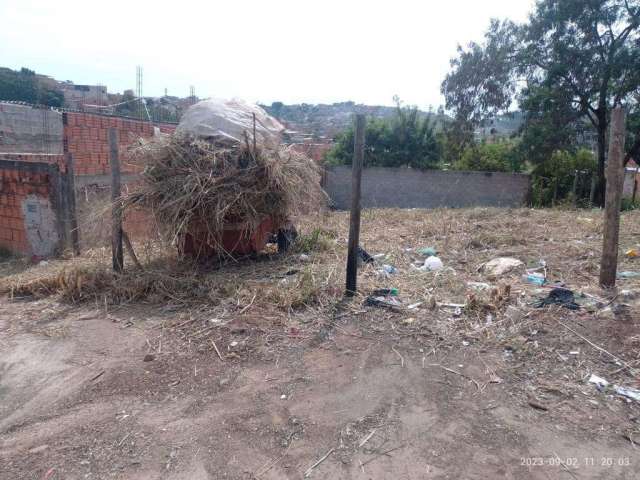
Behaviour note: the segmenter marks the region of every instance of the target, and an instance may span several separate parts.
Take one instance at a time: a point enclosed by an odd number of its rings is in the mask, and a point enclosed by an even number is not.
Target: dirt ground
[[[335,213],[301,222],[304,240],[320,221],[323,240],[288,255],[241,261],[201,273],[198,282],[210,292],[206,302],[189,282],[195,301],[187,302],[189,292],[172,292],[159,302],[157,289],[148,298],[117,303],[105,293],[74,302],[62,294],[24,295],[17,287],[0,298],[0,479],[290,479],[313,478],[366,479],[637,479],[640,471],[640,403],[588,382],[592,372],[617,385],[640,388],[640,322],[635,304],[640,298],[640,280],[620,279],[618,291],[603,291],[596,287],[602,214],[596,211],[476,210],[370,211],[363,216],[362,244],[371,254],[386,253],[387,257],[361,269],[359,297],[342,300],[347,215]],[[530,267],[545,259],[549,281],[559,281],[576,293],[577,311],[554,305],[538,308],[533,303],[551,290],[522,281],[523,267],[494,279],[477,267],[498,256],[517,257]],[[69,260],[29,267],[13,259],[0,266],[3,284],[15,286],[74,264]],[[446,268],[439,272],[421,272],[410,266],[419,247],[435,246]],[[400,305],[391,309],[363,305],[367,292],[380,287],[398,287]],[[620,251],[633,247],[640,229],[640,213],[623,214]],[[620,271],[640,271],[640,261],[620,256]],[[400,271],[388,276],[379,272],[381,262],[394,265]],[[485,293],[467,282],[489,283]]]

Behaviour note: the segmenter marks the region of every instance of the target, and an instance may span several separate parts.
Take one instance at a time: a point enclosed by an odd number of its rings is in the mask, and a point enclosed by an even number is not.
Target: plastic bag
[[[245,133],[250,143],[253,143],[253,116],[255,113],[256,144],[276,146],[281,142],[282,134],[285,130],[284,126],[258,106],[250,104],[238,99],[229,100],[211,99],[199,102],[190,107],[183,115],[177,129],[177,133],[212,140],[230,140],[234,142],[245,142]]]

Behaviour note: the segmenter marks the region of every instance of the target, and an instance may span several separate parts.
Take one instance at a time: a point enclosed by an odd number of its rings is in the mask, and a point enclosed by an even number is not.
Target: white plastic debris
[[[640,402],[640,390],[638,389],[627,387],[617,386],[617,384],[614,388],[615,392],[620,395],[634,400]]]
[[[418,303],[411,304],[407,306],[407,309],[412,310],[412,309],[416,309],[423,304],[421,303],[423,302],[416,302]]]
[[[432,256],[427,258],[422,266],[417,268],[418,270],[425,271],[436,271],[441,270],[444,266],[442,260],[438,257]]]
[[[480,290],[478,291],[487,290],[491,288],[492,287],[488,284],[489,283],[468,281],[467,286],[475,290]]]
[[[591,383],[595,384],[598,389],[598,390],[602,390],[606,388],[609,384],[609,382],[605,379],[597,375],[593,374],[592,373],[590,377],[588,380],[589,383]]]
[[[515,269],[524,266],[523,262],[515,258],[507,257],[499,257],[489,261],[482,266],[481,270],[485,273],[492,276],[500,276],[510,272]]]

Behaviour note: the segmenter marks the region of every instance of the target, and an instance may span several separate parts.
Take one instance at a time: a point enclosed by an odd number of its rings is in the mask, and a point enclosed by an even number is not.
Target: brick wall
[[[155,126],[163,133],[172,133],[176,126],[172,124],[154,124],[137,120],[89,113],[67,112],[63,114],[64,131],[63,136],[64,151],[73,154],[76,175],[105,175],[110,173],[109,162],[108,130],[115,127],[119,133],[120,151],[124,154],[127,148],[139,138],[148,138],[153,136]],[[121,159],[121,172],[126,173],[134,173],[140,171],[141,167],[128,162],[125,154]]]
[[[15,161],[15,156],[0,155],[0,246],[15,252],[26,254],[38,258],[46,257],[55,254],[59,248],[61,237],[61,226],[59,212],[59,192],[56,187],[60,182],[57,164],[53,161],[52,156],[42,156],[43,162],[37,162],[35,155],[28,157],[28,161]]]
[[[453,208],[481,206],[510,207],[522,206],[527,202],[530,186],[530,176],[523,174],[427,170],[423,171],[406,168],[387,168],[378,167],[362,169],[361,202],[363,208],[428,208],[449,207]],[[328,169],[324,179],[324,187],[335,207],[339,209],[346,209],[350,208],[351,182],[351,167],[340,166]]]

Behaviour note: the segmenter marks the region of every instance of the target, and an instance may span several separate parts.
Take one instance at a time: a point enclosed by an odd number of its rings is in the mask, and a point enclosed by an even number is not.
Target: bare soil
[[[600,391],[586,380],[593,372],[616,384],[639,388],[640,326],[634,295],[635,281],[621,281],[619,291],[605,293],[594,288],[593,262],[597,263],[599,212],[517,211],[369,212],[363,219],[363,244],[371,253],[386,252],[401,272],[387,279],[368,266],[361,273],[361,290],[385,286],[399,287],[402,309],[364,307],[362,297],[344,301],[333,293],[342,286],[346,215],[332,213],[325,221],[337,235],[334,249],[311,253],[311,275],[323,293],[310,295],[305,306],[282,308],[282,298],[258,297],[260,286],[249,285],[237,271],[252,265],[224,267],[216,275],[234,277],[233,301],[205,303],[141,302],[113,306],[100,297],[74,305],[51,298],[0,298],[0,479],[280,479],[284,478],[397,479],[636,479],[640,468],[640,404],[609,391]],[[477,271],[478,263],[507,253],[527,261],[546,258],[552,278],[606,301],[574,311],[558,306],[534,308],[532,300],[549,292],[520,281],[521,271],[492,280]],[[435,245],[450,272],[417,274],[408,266],[413,248]],[[285,272],[303,262],[296,253],[269,261],[277,285],[286,285]],[[509,287],[505,298],[486,297],[464,286],[469,279]],[[623,232],[640,232],[640,216],[633,213],[623,217]],[[621,270],[637,270],[634,261],[621,257]],[[18,274],[14,264],[6,266],[6,280]],[[621,248],[633,247],[633,239],[623,234]],[[461,313],[445,303],[467,302]],[[26,273],[34,276],[50,267],[44,264]],[[424,304],[410,311],[406,306],[416,301]]]

